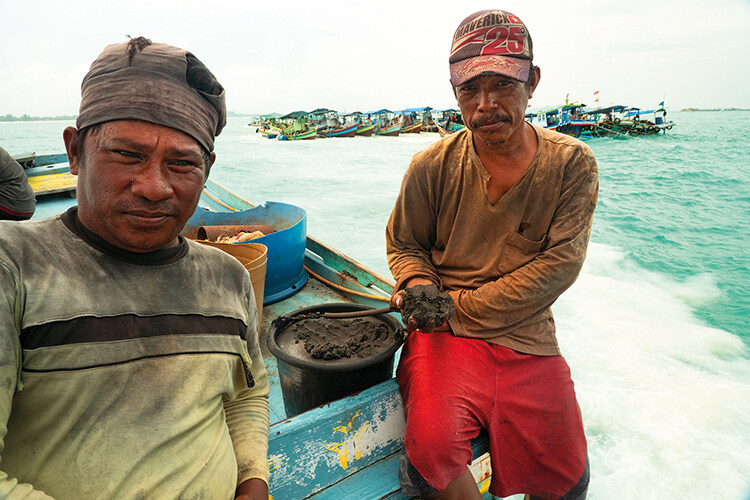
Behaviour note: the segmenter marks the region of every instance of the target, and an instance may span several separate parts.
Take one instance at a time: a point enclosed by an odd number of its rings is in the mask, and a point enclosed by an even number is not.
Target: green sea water
[[[597,139],[588,142],[599,162],[600,194],[587,261],[576,283],[553,306],[561,349],[571,367],[588,440],[592,477],[589,499],[745,499],[750,491],[750,244],[750,112],[670,112],[667,118],[677,123],[666,135],[624,139]],[[279,201],[302,206],[308,213],[308,232],[388,278],[383,230],[411,156],[440,138],[436,134],[285,142],[265,139],[248,126],[248,118],[234,117],[216,142],[217,160],[210,177],[254,202]],[[62,153],[62,130],[69,122],[0,123],[0,145],[11,152]]]
[[[710,324],[740,335],[750,346],[750,112],[684,112],[667,115],[679,126],[663,136],[644,137],[637,140],[598,140],[589,142],[600,164],[601,190],[593,240],[621,247],[634,262],[648,270],[663,273],[701,292],[692,296],[687,289],[684,298],[695,307],[695,313]]]

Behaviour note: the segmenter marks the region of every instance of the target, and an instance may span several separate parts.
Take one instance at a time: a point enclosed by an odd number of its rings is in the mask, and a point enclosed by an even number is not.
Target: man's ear
[[[81,158],[80,157],[81,154],[78,131],[75,127],[69,126],[63,132],[63,138],[68,158],[70,170],[70,173],[74,175],[78,175]]]
[[[531,98],[536,88],[539,83],[541,75],[541,69],[536,65],[530,75],[531,81],[530,83],[529,98]]]

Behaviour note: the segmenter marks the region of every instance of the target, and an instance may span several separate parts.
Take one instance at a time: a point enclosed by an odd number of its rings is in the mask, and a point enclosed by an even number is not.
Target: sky
[[[750,0],[580,0],[574,3],[557,0],[509,0],[494,4],[483,1],[405,0],[351,1],[232,1],[144,0],[0,0],[0,114],[50,116],[78,114],[80,83],[94,59],[106,45],[141,36],[189,50],[205,63],[226,89],[228,110],[240,114],[280,113],[324,107],[344,112],[429,106],[438,109],[457,107],[448,78],[448,59],[452,35],[461,20],[478,9],[501,8],[523,19],[534,41],[534,63],[541,67],[542,79],[530,103],[534,107],[555,106],[568,100],[592,106],[618,104],[650,108],[665,100],[666,109],[750,107]]]

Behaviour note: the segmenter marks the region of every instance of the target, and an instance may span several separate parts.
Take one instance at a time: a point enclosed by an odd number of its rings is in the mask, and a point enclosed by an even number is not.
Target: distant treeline
[[[11,114],[7,114],[3,116],[0,114],[0,121],[8,122],[23,121],[42,121],[65,120],[72,120],[76,119],[77,115],[63,115],[51,117],[44,117],[32,116],[25,114],[19,117]]]
[[[17,116],[10,114],[0,115],[0,122],[32,121],[44,121],[67,120],[75,120],[78,115],[61,115],[52,117],[48,116],[41,117],[39,116],[31,116],[27,114],[23,114],[22,116]],[[247,114],[239,113],[228,111],[226,116],[233,117],[241,117],[252,116]]]
[[[683,111],[748,111],[748,109],[742,108],[684,108],[680,110]]]

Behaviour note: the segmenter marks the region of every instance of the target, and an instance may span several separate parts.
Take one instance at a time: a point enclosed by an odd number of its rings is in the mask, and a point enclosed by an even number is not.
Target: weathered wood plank
[[[309,496],[399,451],[402,445],[405,426],[399,391],[395,380],[389,380],[353,396],[327,404],[271,426],[269,444],[269,468],[271,472],[270,489],[273,500],[298,500]]]
[[[325,263],[340,273],[347,273],[356,279],[359,283],[365,287],[373,285],[390,294],[395,283],[391,280],[380,275],[374,271],[366,268],[349,257],[335,250],[316,239],[308,235],[307,249],[322,256],[325,255]]]
[[[33,176],[28,178],[29,182],[35,195],[39,196],[42,195],[63,192],[72,191],[77,188],[77,178],[68,172],[45,175]]]

